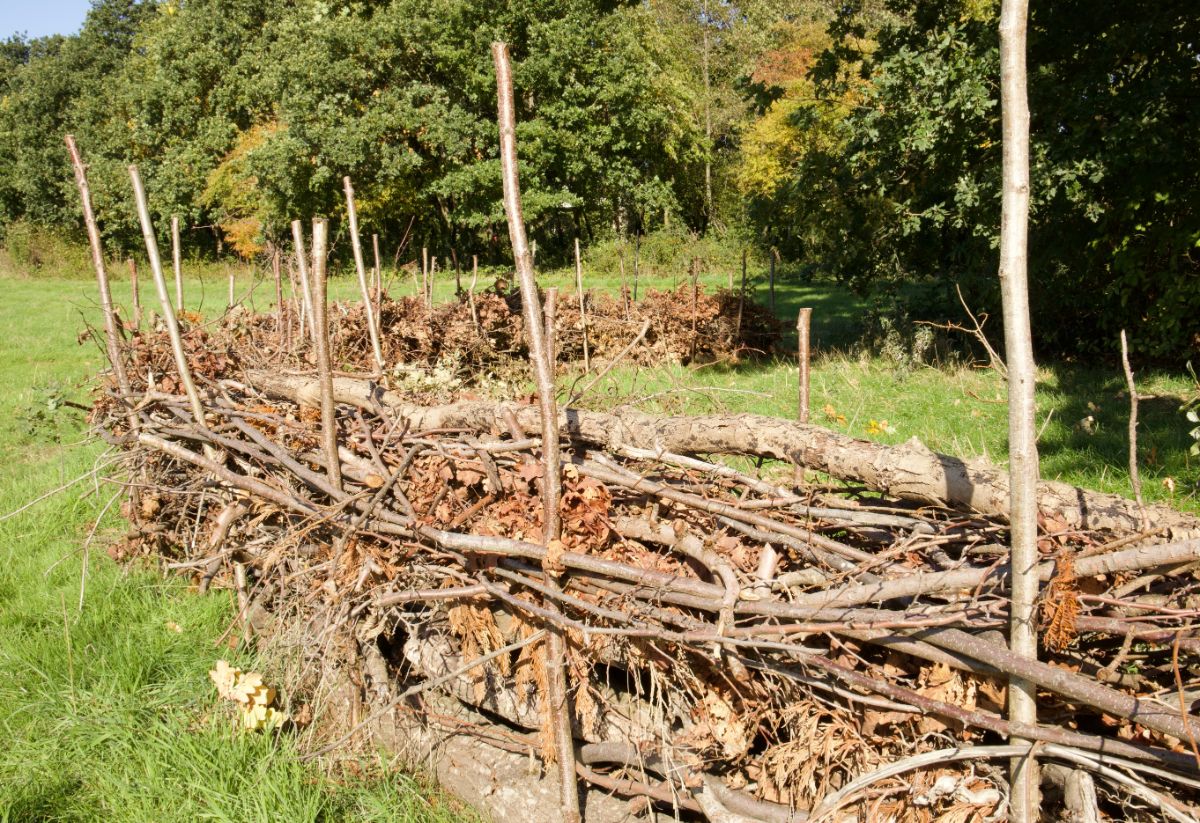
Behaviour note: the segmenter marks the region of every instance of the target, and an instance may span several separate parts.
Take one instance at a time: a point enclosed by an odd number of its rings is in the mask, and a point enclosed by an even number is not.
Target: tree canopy
[[[59,231],[78,232],[79,219],[61,138],[72,130],[89,161],[97,209],[108,244],[132,250],[138,239],[125,166],[139,163],[157,216],[183,215],[191,248],[213,248],[217,240],[246,258],[285,238],[291,218],[343,214],[341,177],[353,177],[363,226],[392,245],[408,234],[421,244],[503,260],[505,251],[490,41],[509,41],[514,61],[523,185],[530,234],[550,257],[568,254],[576,234],[586,241],[659,228],[737,234],[813,271],[869,292],[923,282],[937,299],[917,307],[946,314],[956,305],[955,286],[976,309],[995,312],[1000,173],[997,0],[793,0],[512,0],[96,0],[79,35],[0,42],[0,231],[18,219]],[[1118,329],[1127,327],[1146,353],[1182,359],[1199,346],[1200,310],[1200,113],[1200,18],[1186,0],[1099,5],[1063,0],[1032,5],[1029,34],[1033,164],[1030,272],[1039,345],[1061,351],[1108,350]]]

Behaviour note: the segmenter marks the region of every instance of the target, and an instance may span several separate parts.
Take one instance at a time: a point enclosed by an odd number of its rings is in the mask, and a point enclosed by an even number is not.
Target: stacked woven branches
[[[988,761],[1011,755],[1010,733],[1036,741],[1047,763],[1047,798],[1064,797],[1072,814],[1093,805],[1114,815],[1191,819],[1197,781],[1197,639],[1188,632],[1200,601],[1195,572],[1200,546],[1186,517],[1161,515],[1147,534],[1131,504],[1076,489],[1077,510],[1044,510],[1043,661],[1023,661],[1005,649],[1005,527],[999,511],[969,510],[953,482],[939,500],[915,482],[921,460],[944,467],[950,459],[911,446],[891,450],[814,427],[760,417],[656,418],[631,410],[562,409],[562,538],[542,546],[544,463],[536,405],[420,394],[417,399],[387,388],[387,377],[339,377],[332,382],[341,487],[331,482],[321,423],[319,382],[310,373],[261,368],[272,350],[289,363],[301,361],[306,341],[271,335],[269,317],[248,322],[185,330],[182,337],[205,415],[198,421],[179,385],[166,332],[138,332],[122,352],[130,382],[126,394],[111,382],[94,408],[99,432],[126,455],[127,473],[140,493],[127,509],[132,525],[125,549],[239,589],[247,610],[306,615],[353,637],[365,659],[383,653],[392,691],[436,678],[440,689],[506,723],[528,745],[553,759],[545,718],[545,630],[558,628],[566,638],[570,715],[583,779],[717,820],[725,813],[761,820],[842,819],[987,819],[1004,807],[1005,777]],[[1006,679],[1013,674],[1039,683],[1042,725],[1015,729],[1002,718]],[[793,461],[822,471],[819,481],[717,460],[714,452]],[[1002,479],[998,471],[973,467],[977,501]],[[1068,492],[1047,485],[1047,505]]]

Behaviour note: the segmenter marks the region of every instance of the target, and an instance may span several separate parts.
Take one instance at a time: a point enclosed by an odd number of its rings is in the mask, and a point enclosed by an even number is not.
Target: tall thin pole
[[[382,299],[382,272],[379,241],[379,237],[377,233],[373,233],[372,237],[375,277],[375,299],[377,310],[377,315],[380,314],[378,310]]]
[[[175,307],[177,312],[183,312],[183,284],[181,260],[181,250],[179,220],[179,215],[171,215],[172,258],[176,300]]]
[[[275,249],[272,253],[272,266],[275,288],[276,321],[277,333],[282,337],[283,332],[284,314],[284,306],[281,273],[281,263],[279,250]]]
[[[769,309],[773,315],[775,311],[775,288],[776,266],[778,255],[776,248],[770,248],[769,253]]]
[[[366,313],[369,336],[377,366],[382,370],[384,366],[384,359],[380,343],[376,315],[368,286],[360,239],[353,187],[350,176],[345,176],[343,180],[349,218],[351,243],[358,279]]]
[[[520,285],[524,320],[537,385],[542,422],[542,447],[545,464],[543,507],[545,523],[544,542],[548,545],[559,538],[561,527],[559,508],[561,481],[557,409],[552,363],[545,345],[543,321],[531,254],[524,226],[519,184],[512,77],[507,45],[498,42],[491,45],[497,78],[498,115],[504,203],[515,265]],[[581,818],[575,771],[575,758],[565,673],[565,646],[561,631],[550,632],[546,662],[548,688],[546,698],[560,775],[560,818],[567,823],[579,823]],[[546,568],[548,582],[554,581],[555,569]]]
[[[302,224],[300,220],[294,220],[291,224],[292,235],[302,295],[304,312],[301,316],[301,336],[305,333],[305,315],[307,315],[310,340],[315,343],[317,338],[315,325],[313,291],[310,281]]]
[[[467,292],[469,309],[471,314],[473,324],[476,329],[480,331],[480,323],[474,296],[474,291],[476,287],[478,278],[478,256],[473,254],[472,257],[472,278]]]
[[[431,308],[428,299],[429,285],[428,287],[429,271],[429,256],[427,247],[422,247],[421,287],[421,295],[422,301],[426,303],[426,309]]]
[[[142,317],[142,310],[140,300],[140,292],[137,265],[136,261],[133,257],[129,257],[128,262],[130,273],[132,302],[133,322],[135,329],[140,329]]]
[[[72,135],[67,134],[64,139],[70,155],[82,206],[104,319],[107,351],[121,398],[122,405],[130,401],[131,391],[120,347],[120,336],[106,268],[100,236],[92,205],[85,167]],[[137,413],[131,408],[128,415],[130,430],[136,434],[140,428]]]
[[[1028,215],[1030,195],[1029,158],[1029,116],[1025,59],[1028,0],[1002,0],[1000,22],[1002,129],[1002,208],[999,275],[1001,283],[1007,365],[1009,428],[1011,569],[1010,648],[1014,653],[1033,660],[1037,653],[1036,603],[1039,589],[1037,535],[1037,485],[1039,474],[1035,418],[1035,365],[1033,355],[1027,279],[1028,239]],[[1014,758],[1010,766],[1012,784],[1010,818],[1015,823],[1032,823],[1039,818],[1038,771],[1032,748],[1028,756]],[[1022,678],[1010,677],[1008,693],[1009,721],[1030,724],[1037,723],[1036,684]]]
[[[313,317],[316,336],[316,350],[321,402],[322,433],[329,483],[340,492],[342,486],[334,401],[327,303],[327,272],[326,267],[328,232],[328,220],[316,217],[313,221],[312,234],[312,253],[313,299],[315,312]]]
[[[169,295],[144,189],[137,166],[132,164],[128,169],[130,175],[143,236],[157,293],[172,346],[175,362],[197,425],[206,428],[205,417],[199,394],[193,381],[174,310]]]
[[[588,323],[586,309],[585,297],[583,286],[582,267],[579,240],[577,236],[574,241],[576,283],[581,320],[583,339],[584,366],[586,371],[590,371],[590,355]]]
[[[808,423],[810,411],[810,333],[812,308],[805,307],[799,310],[797,325],[798,339],[799,395],[798,402],[798,419],[800,423]]]
[[[741,269],[741,280],[735,329],[735,338],[740,339],[746,291],[747,269],[747,252],[744,248],[742,252]]]

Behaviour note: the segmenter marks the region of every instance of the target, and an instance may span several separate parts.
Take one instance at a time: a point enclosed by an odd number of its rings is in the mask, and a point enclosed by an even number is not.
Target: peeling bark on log
[[[629,408],[607,413],[566,408],[559,411],[560,427],[569,437],[617,450],[622,446],[679,453],[751,455],[784,460],[849,481],[860,482],[877,491],[902,499],[971,509],[990,516],[1007,516],[1009,503],[1008,473],[982,460],[968,460],[931,451],[915,438],[897,447],[854,438],[818,426],[751,414],[698,417],[649,415]],[[406,419],[411,431],[462,428],[481,430],[504,427],[504,414],[512,413],[526,430],[538,430],[538,408],[521,404],[473,401],[433,407],[411,405],[389,391],[378,397],[366,380],[339,378],[334,381],[335,401],[373,411],[380,403]],[[1142,512],[1133,500],[1045,480],[1038,485],[1038,511],[1054,514],[1070,528],[1130,533],[1142,530]],[[250,383],[266,393],[317,408],[320,402],[315,378],[257,371],[249,373]],[[1146,510],[1151,523],[1168,528],[1174,540],[1200,537],[1200,520],[1160,506]]]

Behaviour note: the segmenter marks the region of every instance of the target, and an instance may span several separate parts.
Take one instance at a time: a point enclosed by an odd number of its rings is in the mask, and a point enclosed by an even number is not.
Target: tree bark
[[[1026,81],[1026,51],[1027,0],[1002,0],[1000,26],[1003,175],[999,278],[1001,282],[1008,377],[1010,481],[1011,584],[1010,649],[1017,655],[1034,661],[1037,651],[1036,603],[1039,589],[1037,531],[1039,465],[1036,444],[1035,368],[1032,346],[1027,281],[1029,197],[1029,115]],[[1037,764],[1031,751],[1027,756],[1012,759],[1010,811],[1013,823],[1031,823],[1039,818]],[[1029,679],[1010,677],[1008,693],[1009,720],[1016,723],[1037,723],[1036,685]]]
[[[567,407],[559,411],[559,429],[575,440],[615,449],[622,446],[677,453],[744,455],[784,460],[902,499],[973,510],[989,516],[1006,517],[1009,511],[1009,474],[990,464],[933,452],[915,438],[897,447],[855,438],[814,425],[752,414],[709,416],[653,416],[633,409],[599,412]],[[1068,527],[1083,530],[1107,530],[1125,534],[1141,532],[1141,516],[1135,502],[1119,496],[1092,491],[1060,482],[1041,481],[1037,489],[1038,509],[1064,520]],[[413,432],[445,428],[505,429],[504,414],[512,414],[530,432],[540,428],[538,408],[522,404],[472,401],[440,406],[420,406],[407,403],[401,394],[386,391],[379,401],[407,420]],[[316,408],[320,400],[314,378],[254,370],[246,378],[259,390]],[[1200,537],[1200,520],[1159,505],[1149,510],[1152,521],[1168,528],[1171,538],[1178,540]],[[376,408],[368,381],[335,377],[333,390],[338,401],[370,410]]]
[[[520,193],[515,127],[515,111],[511,69],[507,44],[498,42],[491,45],[497,78],[498,119],[504,202],[513,254],[521,292],[522,307],[531,362],[536,380],[542,431],[542,451],[545,462],[543,505],[545,526],[544,543],[547,547],[558,539],[560,530],[559,503],[561,480],[558,415],[555,393],[552,353],[547,349],[532,256],[525,231]],[[565,671],[565,645],[560,631],[551,631],[546,658],[547,691],[545,695],[560,775],[560,809],[562,819],[568,823],[579,823],[580,812]],[[552,580],[553,569],[546,568],[548,580]]]

